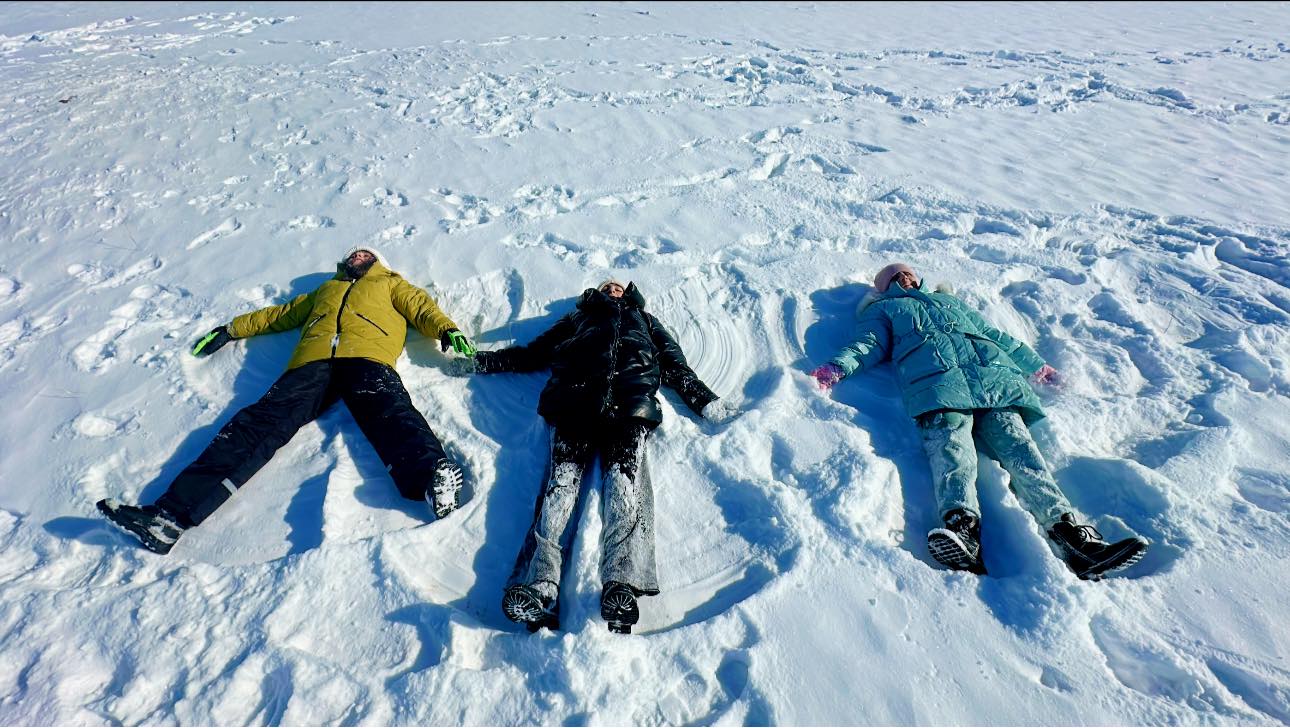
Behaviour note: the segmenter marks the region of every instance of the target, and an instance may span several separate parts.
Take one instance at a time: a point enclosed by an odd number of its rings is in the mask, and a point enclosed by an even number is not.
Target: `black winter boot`
[[[534,588],[524,585],[514,585],[507,588],[502,603],[503,610],[507,618],[515,622],[524,624],[531,634],[544,627],[555,631],[560,627],[554,601],[545,600]]]
[[[1080,579],[1097,580],[1104,574],[1126,568],[1136,563],[1145,555],[1148,545],[1146,541],[1135,536],[1110,544],[1106,543],[1100,533],[1090,525],[1079,525],[1072,514],[1066,513],[1049,529],[1048,534],[1058,547],[1064,560]]]
[[[178,539],[186,529],[170,514],[156,506],[136,506],[123,504],[113,499],[105,499],[97,502],[96,507],[115,525],[140,540],[144,547],[158,554],[165,555],[170,551]]]
[[[630,634],[632,625],[636,624],[639,619],[639,611],[635,590],[629,585],[612,581],[605,584],[602,591],[601,611],[602,617],[608,624],[609,631],[617,633]]]
[[[945,526],[928,532],[928,548],[934,559],[952,569],[968,571],[980,575],[985,575],[986,571],[981,554],[980,541],[980,519],[964,509],[954,509],[944,516]]]
[[[430,505],[436,517],[442,519],[458,508],[459,502],[459,495],[464,482],[464,476],[459,465],[447,458],[443,458],[437,461],[433,474],[430,487],[426,490],[426,500]]]

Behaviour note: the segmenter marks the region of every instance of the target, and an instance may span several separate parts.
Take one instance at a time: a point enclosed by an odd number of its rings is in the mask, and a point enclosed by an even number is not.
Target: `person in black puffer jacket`
[[[653,494],[646,464],[645,438],[663,419],[656,395],[661,383],[673,388],[696,414],[721,423],[737,414],[695,375],[675,338],[645,308],[645,300],[633,283],[626,286],[612,279],[582,293],[575,310],[527,345],[477,353],[473,361],[473,373],[527,372],[550,368],[551,376],[540,396],[538,412],[553,428],[548,479],[536,507],[535,516],[503,598],[503,610],[509,619],[526,624],[532,630],[558,627],[558,598],[562,567],[573,541],[582,478],[598,454],[601,459],[603,519],[601,567],[602,614],[613,631],[628,632],[639,616],[636,596],[658,594],[654,539]]]

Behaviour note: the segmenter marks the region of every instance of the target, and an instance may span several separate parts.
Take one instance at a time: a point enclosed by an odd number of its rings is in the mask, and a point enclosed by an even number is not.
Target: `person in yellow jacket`
[[[411,400],[394,366],[404,346],[408,326],[463,355],[474,355],[474,347],[428,294],[385,266],[378,252],[367,246],[350,250],[337,265],[337,274],[311,293],[301,295],[284,304],[241,315],[198,340],[192,354],[205,357],[235,339],[300,329],[300,338],[285,372],[259,401],[237,412],[193,463],[183,470],[154,505],[133,506],[108,498],[97,503],[100,512],[156,553],[167,554],[184,531],[201,523],[238,490],[302,427],[338,401],[344,402],[386,466],[400,493],[409,499],[426,500],[439,519],[456,509],[464,478],[460,467],[447,456],[440,442]]]

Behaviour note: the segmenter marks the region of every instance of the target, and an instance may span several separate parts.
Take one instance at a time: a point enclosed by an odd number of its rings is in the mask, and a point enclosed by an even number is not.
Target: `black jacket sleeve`
[[[541,370],[549,367],[556,348],[571,336],[575,329],[571,314],[562,318],[548,330],[526,345],[508,347],[497,351],[478,351],[475,358],[476,373],[484,374],[506,372],[529,372]]]
[[[663,383],[675,390],[691,410],[697,414],[701,414],[703,408],[712,401],[718,399],[717,395],[703,383],[689,366],[678,342],[654,316],[646,312],[644,314],[650,326],[651,336],[658,353],[658,360]]]

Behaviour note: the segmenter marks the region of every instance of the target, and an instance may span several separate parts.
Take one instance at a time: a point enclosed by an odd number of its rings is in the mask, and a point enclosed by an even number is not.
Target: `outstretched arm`
[[[474,359],[474,372],[483,374],[505,372],[531,372],[549,367],[555,348],[565,341],[573,334],[575,328],[571,314],[563,317],[550,328],[527,345],[514,346],[495,351],[478,351]]]
[[[449,331],[458,329],[457,325],[440,309],[435,300],[424,290],[399,277],[391,292],[391,302],[394,307],[416,330],[429,339],[438,340]]]
[[[275,333],[297,328],[305,324],[309,314],[313,308],[315,292],[302,294],[283,304],[268,307],[236,317],[227,325],[228,333],[234,338],[240,339],[265,333]]]
[[[236,317],[229,324],[218,326],[197,340],[192,349],[192,355],[201,357],[208,356],[221,348],[233,339],[245,338],[267,332],[279,332],[296,328],[304,324],[313,306],[313,293],[298,296],[288,303],[269,307]]]
[[[705,406],[718,399],[717,395],[701,381],[688,364],[679,343],[653,315],[647,312],[643,312],[650,326],[652,340],[658,352],[658,357],[663,383],[675,390],[692,411],[702,416]]]
[[[860,318],[858,335],[856,339],[842,348],[829,362],[838,369],[844,377],[877,365],[889,356],[892,342],[892,332],[890,320],[877,306],[870,306]]]

